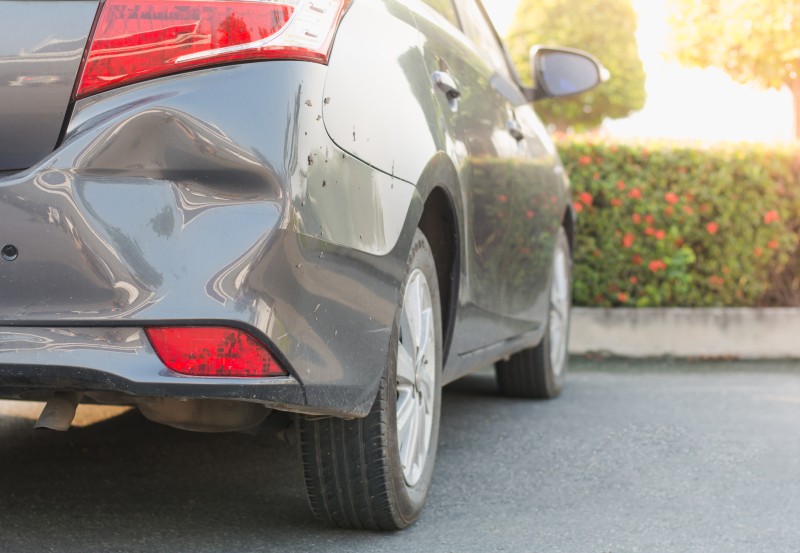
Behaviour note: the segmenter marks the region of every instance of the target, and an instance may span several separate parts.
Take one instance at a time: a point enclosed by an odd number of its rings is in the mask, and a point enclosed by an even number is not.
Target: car
[[[530,103],[589,90],[603,80],[603,68],[593,56],[574,50],[538,46],[532,50],[533,88],[523,86],[479,0],[132,0],[70,1],[4,2],[3,17],[14,24],[0,41],[0,133],[0,398],[47,402],[36,426],[66,431],[80,402],[136,406],[150,420],[195,432],[247,431],[289,412],[299,447],[310,506],[317,518],[342,527],[390,530],[405,528],[420,516],[430,484],[437,450],[442,385],[495,362],[500,392],[522,398],[552,398],[562,389],[566,369],[575,220],[569,182],[555,147]]]

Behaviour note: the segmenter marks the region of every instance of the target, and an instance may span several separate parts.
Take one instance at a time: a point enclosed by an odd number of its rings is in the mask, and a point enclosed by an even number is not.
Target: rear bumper
[[[0,394],[6,397],[26,398],[32,393],[51,390],[113,393],[126,395],[183,399],[228,399],[254,401],[285,410],[301,410],[307,403],[304,390],[297,379],[290,377],[255,379],[243,378],[196,378],[180,375],[165,368],[151,346],[142,329],[133,327],[77,328],[4,327],[0,331]]]
[[[160,397],[242,399],[294,411],[361,417],[370,409],[383,370],[395,317],[397,289],[421,204],[413,186],[378,171],[338,149],[325,132],[321,116],[325,67],[303,62],[265,62],[211,69],[143,83],[78,102],[63,144],[50,157],[28,171],[0,179],[0,242],[17,246],[20,255],[14,262],[0,261],[0,395],[18,397],[26,390],[75,389]],[[265,342],[291,373],[290,377],[253,380],[185,377],[167,371],[140,330],[146,325],[233,325],[247,330]]]

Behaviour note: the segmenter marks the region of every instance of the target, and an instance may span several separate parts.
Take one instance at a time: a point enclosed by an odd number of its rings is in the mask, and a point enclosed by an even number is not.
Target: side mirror
[[[553,47],[533,46],[530,53],[532,75],[534,84],[531,101],[543,98],[555,98],[575,95],[592,89],[610,78],[610,72],[592,55],[576,49]]]

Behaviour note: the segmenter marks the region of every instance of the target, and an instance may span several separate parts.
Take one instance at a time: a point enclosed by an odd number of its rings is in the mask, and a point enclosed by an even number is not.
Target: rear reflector
[[[263,59],[293,59],[326,63],[335,30],[349,0],[104,0],[91,38],[75,96],[79,98],[108,89],[159,76],[216,64]]]
[[[249,377],[253,378],[287,375],[286,371],[282,369],[263,344],[247,333],[240,330],[221,327],[157,327],[144,329],[158,356],[168,368],[181,374],[209,377]]]

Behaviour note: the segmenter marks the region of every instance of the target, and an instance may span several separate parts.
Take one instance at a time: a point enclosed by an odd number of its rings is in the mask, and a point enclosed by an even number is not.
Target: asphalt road
[[[262,436],[189,434],[148,423],[136,413],[82,406],[76,427],[64,434],[34,433],[29,429],[39,409],[35,405],[0,402],[0,551],[188,551],[241,552],[250,551],[447,552],[486,551],[541,552],[800,552],[800,363],[645,363],[575,361],[564,396],[550,403],[501,399],[489,374],[479,374],[445,388],[439,457],[428,505],[419,523],[403,533],[382,534],[341,531],[316,525],[307,509],[295,450],[290,444]]]

